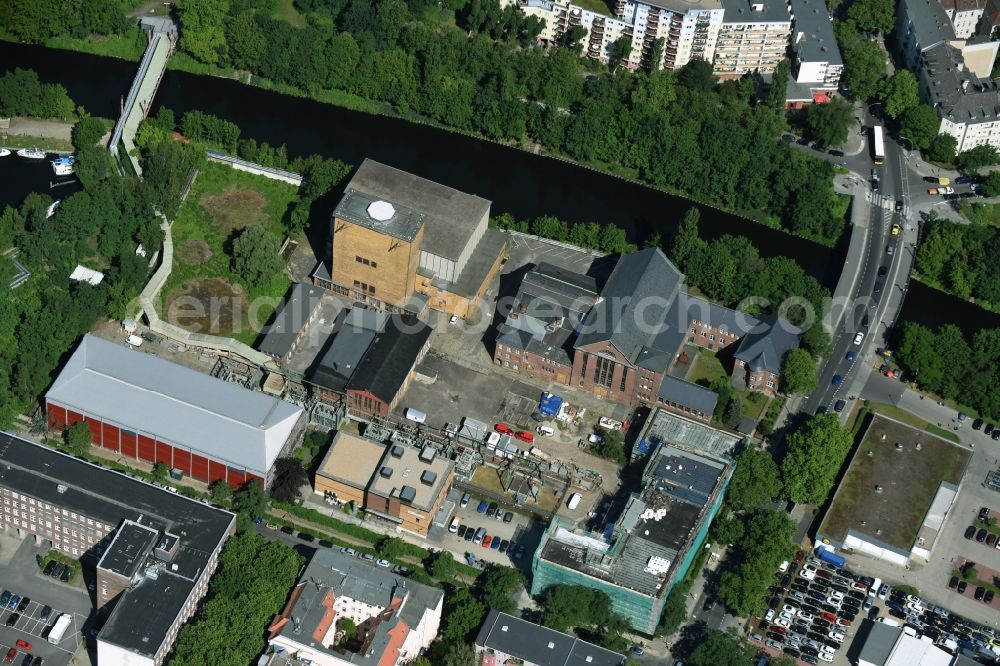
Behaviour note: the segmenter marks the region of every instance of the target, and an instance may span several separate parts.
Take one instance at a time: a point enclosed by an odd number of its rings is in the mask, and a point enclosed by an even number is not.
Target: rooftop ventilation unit
[[[68,489],[67,485],[62,484],[58,484],[57,487],[57,491],[60,495],[61,494],[65,493]]]
[[[423,484],[430,486],[434,484],[437,478],[437,473],[430,470],[425,470],[421,475],[420,479]]]
[[[421,451],[419,455],[419,459],[423,462],[428,463],[432,462],[436,456],[437,453],[435,449],[429,446],[425,446]]]
[[[414,488],[410,486],[403,486],[400,492],[399,496],[401,501],[408,503],[412,503],[415,498],[416,492]]]
[[[393,472],[392,468],[387,466],[383,466],[380,470],[380,475],[384,478],[389,478],[392,476]]]
[[[404,450],[402,446],[394,445],[396,446],[391,447],[390,451],[390,455],[394,458],[400,458],[403,456]]]

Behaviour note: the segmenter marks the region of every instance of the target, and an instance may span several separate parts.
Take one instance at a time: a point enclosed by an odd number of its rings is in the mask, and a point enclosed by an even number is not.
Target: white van
[[[454,517],[449,527],[449,533],[457,533],[460,523],[459,517]]]
[[[421,424],[426,422],[426,415],[424,412],[417,410],[413,408],[408,408],[404,411],[404,415],[406,419]]]
[[[570,498],[567,504],[567,508],[572,510],[576,509],[579,505],[582,499],[581,493],[574,493]]]
[[[554,429],[549,426],[541,425],[536,428],[537,434],[544,436],[554,436]]]

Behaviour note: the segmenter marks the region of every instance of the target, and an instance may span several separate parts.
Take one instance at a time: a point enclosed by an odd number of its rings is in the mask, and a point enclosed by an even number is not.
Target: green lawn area
[[[857,452],[820,529],[820,534],[842,542],[850,528],[905,551],[911,548],[928,509],[941,483],[946,481],[957,485],[966,469],[970,455],[969,451],[932,437],[923,436],[922,430],[876,416]],[[903,446],[902,451],[896,448],[897,442]]]
[[[686,380],[692,383],[705,385],[709,385],[718,378],[729,376],[722,364],[714,353],[705,349],[699,349],[693,361],[692,366],[688,373]]]
[[[952,442],[959,443],[960,439],[955,433],[944,429],[928,422],[913,414],[893,405],[882,403],[866,401],[865,406],[870,410],[919,429],[922,429],[937,436]]]
[[[304,16],[300,13],[294,5],[294,0],[277,0],[276,6],[272,15],[276,19],[285,21],[294,27],[299,28],[305,27],[306,23]]]
[[[284,273],[278,274],[268,283],[260,287],[245,286],[231,270],[231,241],[242,229],[254,224],[263,224],[280,237],[285,237],[283,218],[289,205],[297,199],[297,189],[288,184],[232,169],[223,164],[207,163],[199,172],[191,192],[179,212],[172,228],[174,248],[173,270],[163,290],[160,310],[165,319],[191,330],[218,335],[228,335],[251,345],[291,283]]]
[[[978,223],[987,225],[1000,226],[1000,205],[983,203],[972,203],[965,199],[960,199],[958,209],[961,214],[973,223]]]
[[[686,378],[687,381],[702,385],[710,385],[719,378],[728,379],[729,374],[715,353],[705,349],[699,349]],[[764,394],[759,392],[744,391],[735,393],[741,401],[744,415],[749,416],[756,420],[760,420],[768,404],[768,397]]]

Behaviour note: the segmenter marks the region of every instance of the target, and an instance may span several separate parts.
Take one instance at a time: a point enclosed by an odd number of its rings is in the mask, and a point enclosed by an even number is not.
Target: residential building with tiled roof
[[[288,655],[288,663],[309,664],[313,666],[344,666],[348,665],[393,666],[410,663],[428,647],[437,634],[440,625],[444,594],[442,590],[412,581],[376,564],[338,551],[321,548],[315,551],[285,607],[268,629],[268,648],[265,657]]]

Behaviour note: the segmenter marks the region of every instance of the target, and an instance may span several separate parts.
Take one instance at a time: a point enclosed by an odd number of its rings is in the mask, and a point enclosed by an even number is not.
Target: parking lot
[[[13,554],[0,567],[0,589],[21,596],[23,609],[19,612],[10,608],[0,609],[0,658],[4,658],[12,647],[17,654],[12,663],[20,665],[26,653],[43,658],[45,666],[61,666],[68,663],[72,655],[80,649],[84,627],[92,613],[93,603],[83,583],[80,579],[68,584],[43,576],[38,570],[35,557],[47,552],[48,548],[40,548],[35,545],[33,537],[19,539],[11,532],[0,537],[0,551]],[[71,615],[73,622],[58,645],[50,644],[45,637],[58,616],[64,613]],[[32,646],[30,650],[17,647],[17,640],[23,640]],[[44,606],[49,606],[48,619],[42,620]],[[30,600],[26,605],[22,602],[26,596]]]
[[[495,502],[471,496],[466,507],[457,506],[456,515],[460,522],[459,533],[446,532],[441,540],[443,546],[454,553],[457,559],[462,559],[465,553],[472,553],[477,559],[520,568],[526,571],[530,568],[531,557],[538,545],[544,530],[544,525],[527,516]],[[486,537],[476,544],[475,533],[482,527],[490,542],[488,548]],[[491,505],[499,509],[492,516],[487,513]],[[510,522],[505,522],[506,514],[510,514]],[[482,504],[483,512],[478,511]]]

